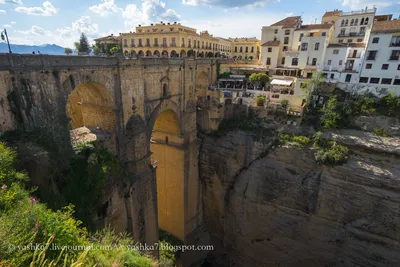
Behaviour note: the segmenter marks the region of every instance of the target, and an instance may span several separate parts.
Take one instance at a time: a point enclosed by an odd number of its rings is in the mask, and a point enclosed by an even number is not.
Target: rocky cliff
[[[381,143],[399,145],[399,140],[375,137],[374,147],[363,146],[363,144],[347,142],[351,147],[352,153],[347,163],[340,166],[328,166],[316,164],[312,150],[306,149],[300,150],[288,147],[272,147],[267,139],[265,143],[256,142],[251,134],[244,132],[230,132],[225,137],[219,138],[203,135],[200,156],[200,170],[203,192],[204,219],[207,230],[211,233],[216,246],[214,266],[391,266],[400,266],[400,158],[398,152],[379,150]],[[351,133],[328,134],[328,139],[353,140]]]

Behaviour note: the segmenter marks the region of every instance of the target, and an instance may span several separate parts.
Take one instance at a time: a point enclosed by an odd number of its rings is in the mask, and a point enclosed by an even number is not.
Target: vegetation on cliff
[[[69,205],[57,211],[50,210],[47,205],[34,196],[35,188],[27,189],[25,183],[28,179],[27,173],[16,171],[17,155],[15,151],[4,144],[0,143],[0,256],[0,266],[47,266],[105,266],[157,266],[159,263],[135,249],[133,239],[126,234],[117,234],[108,228],[93,234],[88,232],[86,228],[82,226],[82,222],[74,218],[74,205]],[[166,258],[164,266],[171,266],[171,261]]]

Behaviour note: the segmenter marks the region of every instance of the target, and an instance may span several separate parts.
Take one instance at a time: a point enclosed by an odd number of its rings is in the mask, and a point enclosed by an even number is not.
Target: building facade
[[[228,38],[231,43],[232,50],[231,54],[232,58],[239,59],[243,59],[258,60],[260,53],[260,40],[254,37],[255,38]]]

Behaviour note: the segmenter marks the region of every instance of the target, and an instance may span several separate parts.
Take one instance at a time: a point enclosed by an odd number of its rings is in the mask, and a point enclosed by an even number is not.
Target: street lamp
[[[3,29],[5,30],[1,32],[1,39],[4,40],[6,39],[7,41],[8,46],[10,55],[12,53],[8,37],[6,29]]]

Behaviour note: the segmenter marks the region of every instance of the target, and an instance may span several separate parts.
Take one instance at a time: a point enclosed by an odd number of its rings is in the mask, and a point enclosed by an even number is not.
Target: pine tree
[[[80,39],[79,52],[84,52],[88,53],[90,48],[89,42],[85,34],[83,33],[82,32]]]

